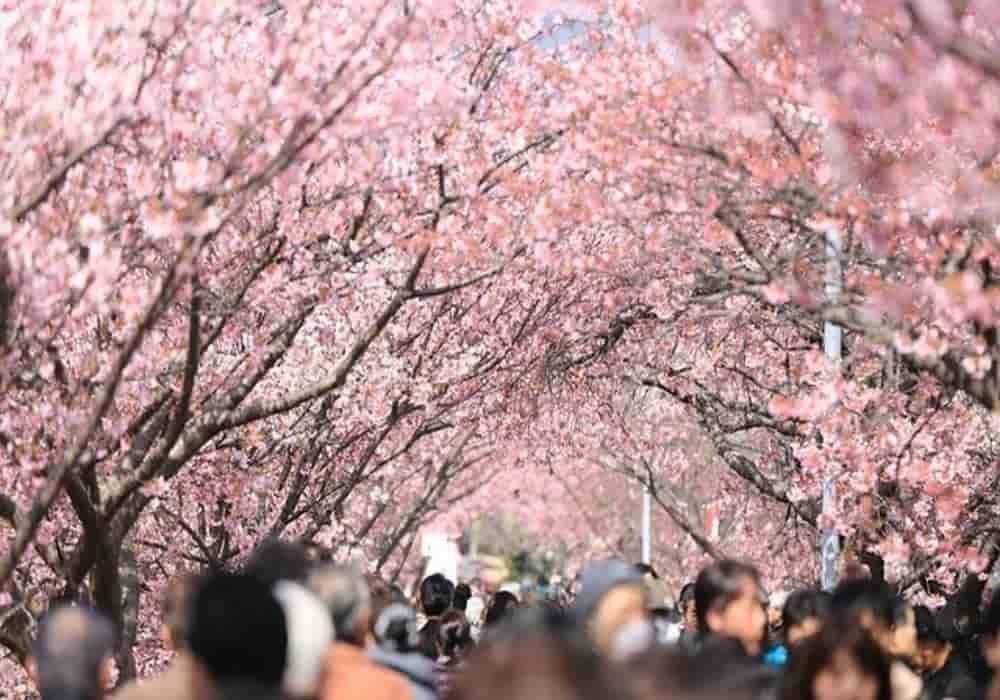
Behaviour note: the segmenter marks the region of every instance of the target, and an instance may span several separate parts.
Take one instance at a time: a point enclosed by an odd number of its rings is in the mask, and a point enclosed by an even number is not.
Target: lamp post
[[[838,578],[838,562],[840,551],[839,537],[835,529],[830,526],[836,507],[836,487],[834,479],[828,477],[823,481],[822,496],[822,525],[820,541],[820,557],[821,583],[823,590],[829,591],[836,587]],[[826,295],[828,302],[835,303],[839,298],[842,287],[842,242],[838,231],[832,227],[828,227],[826,233],[826,252],[827,264]],[[840,362],[842,350],[842,327],[827,320],[824,325],[823,343],[825,356],[833,362]]]

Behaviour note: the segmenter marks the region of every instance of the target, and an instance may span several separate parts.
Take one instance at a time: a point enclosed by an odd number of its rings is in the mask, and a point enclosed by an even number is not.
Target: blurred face
[[[889,638],[888,651],[897,658],[912,659],[918,654],[918,636],[916,626],[915,614],[912,608],[907,608],[904,621],[890,632]]]
[[[709,611],[705,618],[709,628],[717,634],[740,640],[748,654],[753,655],[760,653],[765,631],[766,616],[760,600],[760,592],[755,581],[748,576],[741,581],[739,596],[722,609]]]
[[[821,623],[819,619],[815,617],[804,618],[801,623],[787,627],[786,630],[786,638],[789,645],[794,645],[817,634],[821,628]]]
[[[878,680],[865,672],[848,652],[839,649],[829,663],[816,677],[813,682],[813,693],[815,700],[877,700],[879,693]]]
[[[615,640],[620,630],[633,623],[648,619],[646,592],[641,586],[629,585],[618,587],[608,592],[601,601],[594,615],[591,629],[596,646],[602,653],[611,654]]]
[[[982,649],[984,657],[991,669],[995,670],[1000,669],[1000,635],[995,636],[987,636],[983,638],[982,645]]]
[[[917,669],[924,673],[932,673],[937,671],[947,662],[951,649],[950,645],[943,643],[925,641],[917,643],[917,651],[912,660]]]
[[[779,628],[782,623],[782,609],[775,607],[768,607],[767,614],[767,624],[773,628]]]
[[[690,630],[696,630],[698,626],[696,611],[696,605],[693,598],[687,602],[682,612],[683,614],[683,622],[686,628]]]

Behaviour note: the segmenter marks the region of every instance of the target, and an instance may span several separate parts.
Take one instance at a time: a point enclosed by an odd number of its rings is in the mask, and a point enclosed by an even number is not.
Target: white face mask
[[[638,620],[625,625],[616,633],[612,643],[612,655],[619,660],[628,658],[644,651],[653,645],[657,637],[655,628],[649,620]]]
[[[663,620],[657,620],[653,622],[656,635],[656,642],[661,645],[669,645],[676,644],[680,639],[683,627],[680,623],[670,622]]]

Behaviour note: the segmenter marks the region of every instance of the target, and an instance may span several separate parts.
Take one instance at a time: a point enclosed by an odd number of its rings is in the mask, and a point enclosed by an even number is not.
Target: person
[[[317,698],[327,653],[334,639],[333,624],[322,602],[310,591],[303,586],[292,581],[279,581],[274,588],[274,594],[284,611],[287,624],[287,655],[283,686],[287,698],[307,700]]]
[[[257,579],[271,591],[279,581],[291,581],[303,584],[314,563],[310,559],[310,551],[301,544],[284,541],[276,538],[272,538],[264,541],[254,550],[243,569],[244,574]]]
[[[421,583],[419,589],[420,604],[422,613],[422,619],[418,620],[422,628],[429,621],[440,617],[451,607],[454,595],[454,584],[442,574],[436,573],[425,578]]]
[[[450,610],[440,620],[438,628],[438,647],[440,654],[437,660],[436,687],[438,695],[443,698],[447,698],[450,693],[453,675],[461,669],[465,657],[473,645],[469,623],[464,614],[456,610]]]
[[[453,595],[452,605],[452,609],[465,613],[467,610],[468,603],[472,595],[471,589],[469,585],[465,583],[459,583],[455,588]]]
[[[917,665],[923,675],[924,687],[923,700],[943,700],[950,698],[957,700],[976,700],[982,696],[983,690],[976,681],[972,670],[965,656],[956,648],[955,639],[943,629],[932,611],[923,606],[918,606],[914,611],[917,634]]]
[[[327,654],[324,679],[320,693],[321,700],[408,700],[412,697],[407,682],[401,675],[378,664],[370,658],[367,652],[371,642],[371,621],[372,613],[370,593],[364,578],[352,568],[328,564],[313,571],[308,579],[308,587],[324,604],[335,630],[335,640]]]
[[[749,656],[756,657],[761,653],[765,635],[766,618],[763,603],[763,598],[757,570],[753,566],[730,560],[723,560],[710,565],[701,571],[695,583],[695,601],[698,630],[701,635],[713,635],[727,637],[737,640]]]
[[[515,595],[509,591],[505,590],[500,590],[494,594],[483,613],[483,628],[488,629],[495,626],[499,623],[508,618],[517,608],[519,603]]]
[[[196,694],[193,661],[188,650],[188,634],[191,597],[198,584],[198,576],[189,572],[180,572],[169,582],[162,601],[161,639],[165,648],[174,653],[174,657],[167,669],[148,680],[137,679],[123,685],[114,695],[115,700],[187,700]]]
[[[800,641],[788,667],[780,692],[780,700],[892,700],[891,663],[866,630],[847,619],[826,625],[817,634]]]
[[[681,590],[677,603],[677,608],[681,614],[684,630],[690,633],[696,633],[698,627],[695,600],[695,585],[693,581],[684,585]]]
[[[28,663],[29,674],[36,684],[42,700],[102,700],[111,686],[112,658],[116,640],[113,626],[107,618],[88,608],[62,603],[52,608],[40,621],[37,634]]]
[[[671,645],[675,644],[680,640],[682,632],[681,614],[674,608],[661,606],[652,608],[650,612],[654,629],[656,643],[660,645]]]
[[[814,589],[803,589],[791,593],[786,600],[782,610],[783,633],[786,645],[790,649],[819,632],[830,608],[830,597],[828,593]]]
[[[622,659],[651,645],[655,640],[655,632],[649,612],[648,591],[640,571],[633,566],[619,560],[613,559],[589,565],[583,572],[580,592],[573,606],[573,610],[579,621],[587,626],[597,653],[607,659]]]
[[[377,577],[368,577],[368,584],[372,607],[371,622],[371,635],[374,642],[369,649],[369,657],[378,664],[401,675],[408,684],[413,700],[436,700],[437,695],[435,663],[420,653],[418,647],[420,640],[415,610],[405,602],[405,598],[400,600],[391,587]]]
[[[1000,657],[1000,589],[997,589],[984,610],[979,625],[979,641],[983,658],[993,673],[986,696],[990,700],[1000,700]]]
[[[675,700],[758,700],[773,697],[773,674],[764,667],[751,661],[734,641],[720,638],[711,641],[701,651],[685,646],[653,647],[629,659],[624,668],[624,675],[632,700],[661,700],[666,697]]]
[[[499,626],[489,640],[470,655],[464,672],[455,676],[450,700],[600,700],[627,697],[618,684],[620,677],[609,674],[606,665],[600,663],[593,650],[578,634],[579,625],[565,613],[544,607],[516,611],[504,624]]]
[[[270,589],[261,581],[245,574],[215,573],[203,578],[192,595],[188,645],[196,666],[197,683],[192,698],[196,700],[247,695],[257,698],[281,698],[286,663],[288,643],[285,613]],[[207,679],[207,685],[200,682],[202,678]]]
[[[907,666],[915,660],[917,649],[917,634],[913,609],[894,593],[890,587],[883,582],[868,578],[843,581],[834,591],[831,600],[831,616],[838,619],[849,620],[866,630],[891,661],[892,700],[916,700],[922,696],[923,684],[919,676]]]
[[[369,653],[372,659],[377,663],[402,675],[408,683],[413,700],[437,700],[437,665],[419,650],[420,636],[416,626],[416,613],[410,606],[400,603],[393,603],[376,614],[373,632],[376,644]]]
[[[766,665],[778,668],[782,667],[788,662],[788,648],[785,642],[783,632],[783,609],[789,593],[782,591],[769,595],[765,610],[766,622],[765,638],[762,659]]]

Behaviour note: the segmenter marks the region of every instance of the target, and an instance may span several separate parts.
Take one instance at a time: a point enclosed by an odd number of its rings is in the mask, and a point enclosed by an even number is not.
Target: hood
[[[603,597],[612,589],[625,584],[641,584],[643,579],[640,571],[635,567],[623,561],[615,559],[611,559],[592,564],[586,568],[582,575],[580,592],[573,606],[574,615],[579,619],[586,619],[595,611]]]
[[[377,663],[393,670],[405,676],[411,681],[432,689],[435,687],[435,663],[425,656],[417,652],[397,652],[388,650],[381,647],[374,647],[369,653],[370,658]]]

